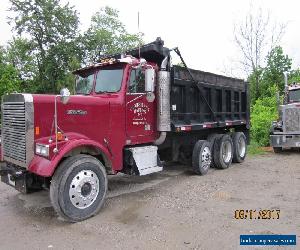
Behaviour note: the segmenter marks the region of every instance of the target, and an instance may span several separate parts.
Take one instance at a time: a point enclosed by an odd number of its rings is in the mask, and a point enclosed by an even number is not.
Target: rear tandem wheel
[[[200,175],[204,175],[207,174],[211,164],[211,157],[212,159],[211,152],[211,145],[208,141],[202,140],[198,140],[194,147],[192,157],[192,165],[194,172]]]
[[[213,156],[215,167],[221,169],[225,169],[229,167],[232,162],[233,156],[233,143],[231,137],[227,134],[221,134],[215,139],[213,151]]]

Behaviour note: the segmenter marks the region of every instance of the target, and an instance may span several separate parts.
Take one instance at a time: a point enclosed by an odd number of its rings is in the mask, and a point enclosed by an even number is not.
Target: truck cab
[[[273,148],[275,153],[280,153],[284,147],[292,148],[296,148],[300,147],[300,83],[294,83],[288,86],[286,84],[286,89],[284,97],[284,104],[279,106],[279,117],[278,121],[272,122],[270,134],[270,143]]]

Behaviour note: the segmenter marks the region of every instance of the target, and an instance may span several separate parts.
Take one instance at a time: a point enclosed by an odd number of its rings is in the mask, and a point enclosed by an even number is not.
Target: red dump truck
[[[75,95],[71,95],[67,89],[63,89],[59,95],[23,94],[12,94],[3,96],[2,103],[1,166],[1,181],[24,193],[49,188],[51,201],[58,214],[67,221],[76,222],[89,218],[99,211],[105,199],[108,183],[107,175],[121,172],[130,175],[146,175],[163,170],[163,161],[178,161],[190,164],[196,174],[205,175],[210,166],[223,169],[228,168],[232,162],[242,162],[246,155],[246,147],[249,140],[249,93],[248,84],[241,80],[187,68],[178,48],[167,49],[159,37],[157,40],[138,49],[122,54],[104,58],[89,66],[75,71],[76,78]],[[184,67],[171,66],[171,51],[175,51],[182,60]]]

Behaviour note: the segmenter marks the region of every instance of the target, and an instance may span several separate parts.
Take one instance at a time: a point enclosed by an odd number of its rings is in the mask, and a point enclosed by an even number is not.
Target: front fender
[[[74,140],[66,142],[52,158],[50,159],[35,155],[28,168],[29,171],[37,175],[41,176],[48,177],[52,176],[56,168],[64,156],[68,154],[72,150],[81,146],[91,146],[98,149],[99,150],[104,154],[106,158],[110,163],[112,162],[112,158],[109,152],[105,146],[99,143],[92,140],[86,139],[76,139],[78,140]]]

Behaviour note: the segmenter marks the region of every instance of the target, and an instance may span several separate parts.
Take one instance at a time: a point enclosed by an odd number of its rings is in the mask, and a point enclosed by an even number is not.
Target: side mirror
[[[149,68],[145,70],[145,92],[154,92],[155,75],[155,70],[153,68]]]
[[[64,89],[61,89],[60,93],[60,97],[63,104],[67,104],[69,100],[70,96],[70,91],[66,88],[62,88]]]

